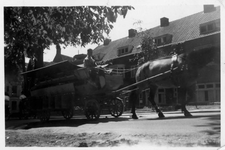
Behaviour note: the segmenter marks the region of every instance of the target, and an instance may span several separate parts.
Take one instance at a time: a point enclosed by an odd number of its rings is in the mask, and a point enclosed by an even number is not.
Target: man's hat
[[[94,51],[92,49],[88,49],[87,52]]]

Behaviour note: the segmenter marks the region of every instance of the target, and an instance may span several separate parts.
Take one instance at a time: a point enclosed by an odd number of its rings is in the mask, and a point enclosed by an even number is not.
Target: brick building
[[[160,25],[156,27],[150,29],[144,32],[149,32],[155,41],[158,47],[158,49],[168,53],[169,54],[175,44],[181,43],[185,53],[196,49],[202,49],[210,47],[215,47],[220,49],[220,7],[216,7],[212,5],[204,5],[203,11],[174,21],[169,22],[169,18],[164,17],[160,19]],[[95,48],[93,53],[96,60],[107,62],[111,62],[110,68],[114,68],[118,73],[122,73],[124,77],[125,85],[128,85],[134,82],[135,69],[138,61],[129,61],[138,53],[142,51],[140,43],[141,39],[136,30],[131,28],[128,32],[128,36],[114,41],[107,39],[104,44],[99,46]],[[195,99],[192,100],[192,102],[197,103],[201,103],[206,104],[220,101],[220,63],[210,63],[200,71],[200,76],[196,83],[195,87],[192,88],[195,90]],[[174,102],[177,102],[177,88],[173,89],[158,89],[157,96],[156,94],[155,101],[160,105],[169,105],[172,98]],[[139,106],[146,106],[150,105],[147,99],[149,89],[145,89],[140,96]]]

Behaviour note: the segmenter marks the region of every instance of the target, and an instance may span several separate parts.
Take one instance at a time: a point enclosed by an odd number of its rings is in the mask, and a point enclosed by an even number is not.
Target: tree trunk
[[[42,48],[38,48],[36,52],[36,60],[35,69],[38,68],[39,68],[44,66],[43,57],[43,52],[44,50]]]
[[[22,89],[22,90],[26,90],[27,88],[27,80],[26,75],[23,75]],[[26,66],[25,60],[25,56],[23,52],[22,59],[22,71],[25,72],[26,70],[25,64]]]
[[[61,54],[61,48],[59,44],[56,45],[56,51],[57,49],[56,55],[53,61],[54,62],[59,62],[63,60]]]

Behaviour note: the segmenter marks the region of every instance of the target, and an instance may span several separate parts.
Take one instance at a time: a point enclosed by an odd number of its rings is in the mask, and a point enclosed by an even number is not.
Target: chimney
[[[163,27],[169,26],[169,19],[165,17],[164,17],[160,19],[160,26]]]
[[[105,39],[104,40],[104,44],[105,46],[109,44],[111,41],[111,39],[107,38]]]
[[[204,5],[204,13],[208,13],[212,12],[216,10],[214,6],[215,5]]]
[[[137,30],[133,29],[129,29],[128,32],[128,37],[131,38],[136,36],[137,32]]]

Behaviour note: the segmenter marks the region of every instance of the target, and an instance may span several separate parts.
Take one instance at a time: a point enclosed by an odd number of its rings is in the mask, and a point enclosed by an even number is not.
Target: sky
[[[160,22],[160,18],[165,17],[169,18],[169,21],[173,21],[193,14],[203,11],[203,4],[213,4],[217,6],[221,5],[221,1],[217,0],[166,0],[168,1],[160,0],[130,0],[129,3],[124,3],[130,5],[134,7],[135,9],[128,12],[126,17],[124,19],[122,16],[118,17],[116,23],[114,23],[114,27],[108,36],[112,39],[112,41],[128,36],[128,30],[132,28],[137,29],[141,27],[143,29],[149,29],[158,26]],[[86,50],[89,48],[95,49],[98,45],[96,44],[94,45],[88,45],[85,47],[76,46],[78,47],[68,47],[65,49],[62,48],[62,54],[73,57],[74,55],[83,53],[86,54]],[[55,46],[51,46],[49,50],[44,50],[44,61],[52,61],[56,55]],[[108,2],[104,5],[108,5],[108,6],[117,4],[117,2],[113,3]],[[141,24],[134,24],[139,21]]]

